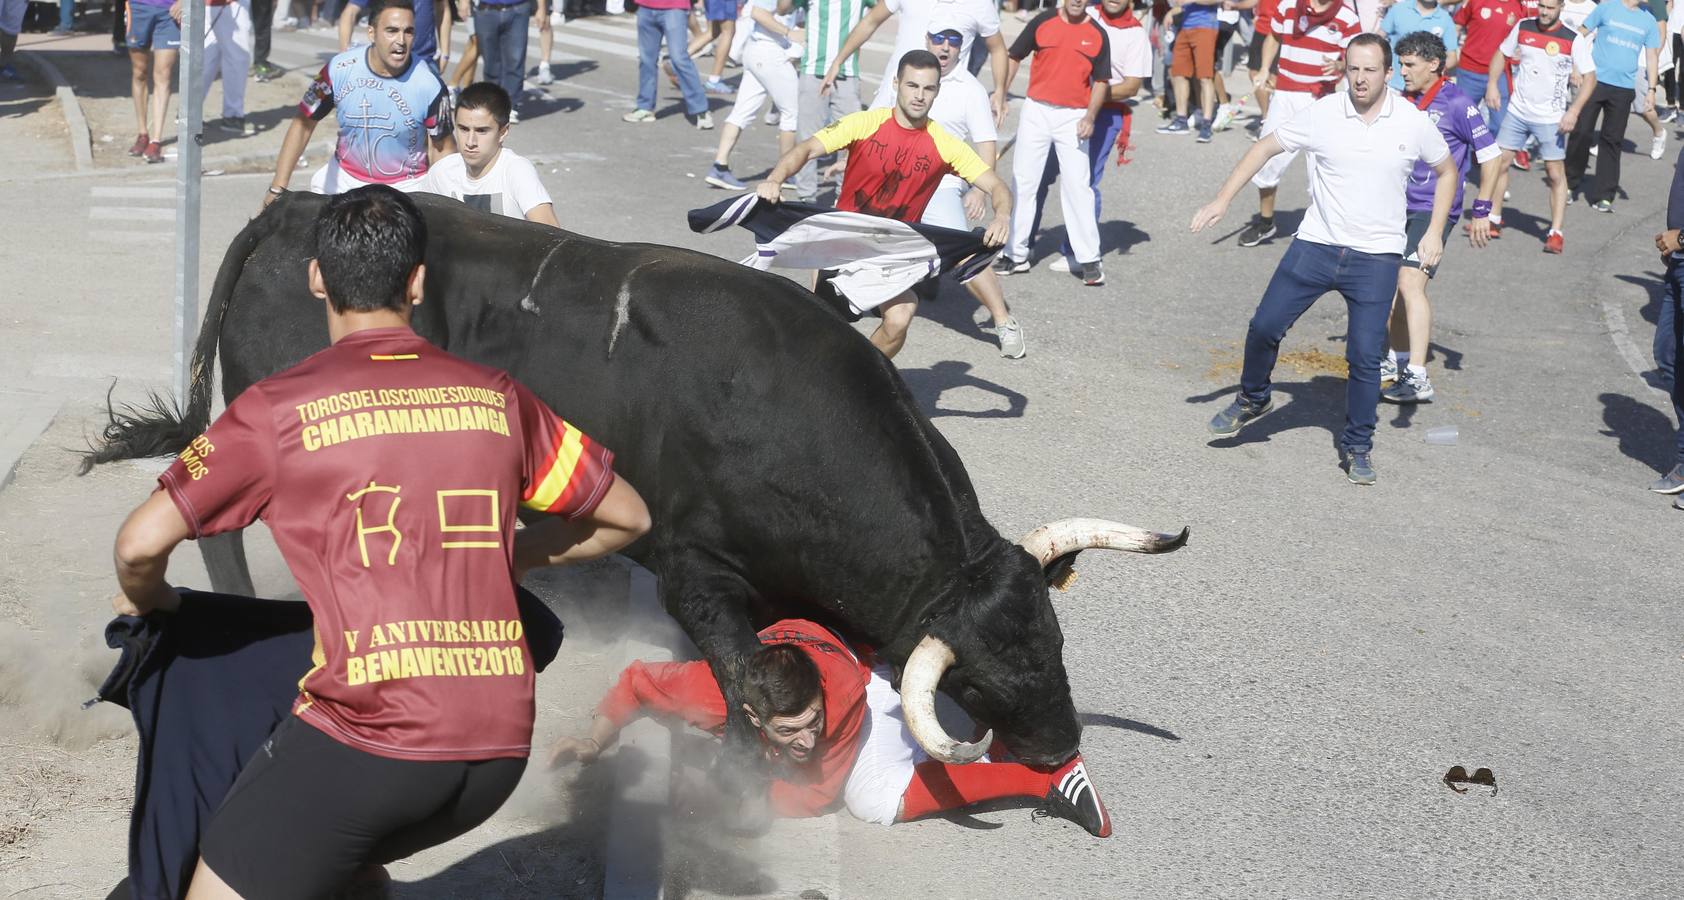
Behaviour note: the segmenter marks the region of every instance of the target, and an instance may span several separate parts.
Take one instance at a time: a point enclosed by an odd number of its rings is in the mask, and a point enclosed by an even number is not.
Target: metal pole
[[[206,10],[204,0],[185,0],[182,9],[179,81],[181,92],[177,125],[178,169],[177,175],[176,258],[174,317],[172,332],[173,384],[178,401],[185,407],[192,376],[191,365],[198,313],[201,186],[201,151],[199,139],[203,117],[203,63]]]

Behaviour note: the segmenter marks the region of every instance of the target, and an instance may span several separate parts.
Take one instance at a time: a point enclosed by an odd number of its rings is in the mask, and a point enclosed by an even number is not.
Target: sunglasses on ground
[[[1471,776],[1463,766],[1458,765],[1452,767],[1444,777],[1444,783],[1454,791],[1461,793],[1466,793],[1468,788],[1457,785],[1477,785],[1490,787],[1495,795],[1497,788],[1496,780],[1490,768],[1483,767],[1477,768]]]
[[[962,45],[963,41],[963,36],[955,32],[944,32],[929,34],[928,38],[930,42],[939,44],[946,43],[954,47],[958,47]]]

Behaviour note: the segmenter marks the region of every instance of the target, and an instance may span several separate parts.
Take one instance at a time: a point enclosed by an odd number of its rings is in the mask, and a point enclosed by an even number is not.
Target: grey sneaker
[[[1106,282],[1102,263],[1097,260],[1082,265],[1082,278],[1086,286],[1101,286]]]
[[[638,124],[654,122],[657,117],[653,111],[639,108],[632,111],[622,116],[622,122]]]
[[[720,165],[716,161],[709,169],[705,178],[706,183],[715,187],[728,190],[744,190],[748,188],[747,184],[733,175],[728,167]]]
[[[686,116],[698,130],[711,130],[715,127],[710,112],[704,112],[696,116]]]
[[[255,135],[255,128],[244,117],[222,117],[216,121],[216,127],[220,130],[228,133],[246,136]]]
[[[1342,450],[1340,454],[1342,467],[1346,469],[1348,479],[1351,483],[1361,485],[1372,485],[1376,483],[1377,476],[1372,464],[1370,451],[1352,451]]]
[[[1612,213],[1614,210],[1614,205],[1612,199],[1603,199],[1592,204],[1591,207],[1594,211],[1605,213]]]
[[[1651,484],[1648,489],[1656,493],[1672,495],[1684,493],[1684,463],[1680,463],[1671,470]]]
[[[1254,407],[1237,397],[1229,406],[1212,418],[1208,426],[1210,433],[1220,436],[1229,436],[1235,434],[1248,424],[1272,411],[1274,407],[1273,396],[1260,407]]]
[[[1176,117],[1170,122],[1157,128],[1156,131],[1161,134],[1178,135],[1186,135],[1192,133],[1186,117]]]
[[[1383,385],[1397,382],[1398,368],[1396,360],[1390,356],[1381,358],[1379,381]]]
[[[1031,264],[1026,260],[1015,260],[1002,253],[993,263],[993,269],[997,275],[1009,275],[1025,273],[1031,271]]]
[[[1429,377],[1424,373],[1418,374],[1409,368],[1397,372],[1395,384],[1381,392],[1381,399],[1393,403],[1405,404],[1425,402],[1430,402],[1434,395],[1434,390]]]
[[[1004,323],[995,326],[995,332],[999,344],[1001,356],[1010,359],[1022,359],[1026,354],[1026,347],[1021,327],[1014,317],[1009,317]]]
[[[1264,218],[1256,215],[1239,236],[1238,242],[1241,247],[1252,247],[1276,235],[1277,231],[1273,218]]]

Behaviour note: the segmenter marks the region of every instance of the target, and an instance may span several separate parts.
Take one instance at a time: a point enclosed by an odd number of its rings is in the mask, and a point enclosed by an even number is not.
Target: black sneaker
[[[1031,271],[1031,264],[1026,260],[1015,260],[1002,253],[993,263],[993,271],[999,275],[1009,275],[1025,273]]]
[[[1272,217],[1266,218],[1257,215],[1239,235],[1238,244],[1243,247],[1252,247],[1276,235],[1277,231]]]
[[[1248,404],[1242,399],[1237,398],[1227,407],[1212,418],[1208,426],[1210,433],[1220,436],[1229,436],[1235,434],[1245,426],[1273,410],[1274,406],[1272,395],[1261,407],[1255,407]]]
[[[1671,470],[1651,484],[1648,489],[1656,493],[1672,495],[1684,493],[1684,463],[1680,463]]]
[[[1082,278],[1086,286],[1102,286],[1105,282],[1105,276],[1102,263],[1097,261],[1082,264]]]
[[[1156,131],[1161,134],[1174,135],[1184,135],[1191,134],[1192,132],[1187,118],[1177,116],[1168,123],[1157,128]]]
[[[1340,450],[1341,466],[1346,469],[1348,478],[1351,483],[1361,485],[1372,485],[1376,483],[1377,475],[1372,465],[1371,452]]]
[[[254,79],[260,82],[268,82],[283,74],[284,70],[273,64],[266,61],[257,64],[251,69]]]
[[[1043,809],[1047,814],[1058,815],[1076,822],[1095,837],[1106,838],[1111,835],[1111,823],[1107,812],[1091,782],[1079,754],[1053,774],[1053,782],[1046,795]]]

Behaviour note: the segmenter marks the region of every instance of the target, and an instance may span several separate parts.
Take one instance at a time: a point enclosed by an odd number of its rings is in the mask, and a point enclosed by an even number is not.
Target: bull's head
[[[1064,589],[1074,576],[1073,560],[1083,549],[1109,549],[1148,553],[1169,552],[1185,544],[1189,531],[1163,535],[1099,519],[1067,519],[1037,528],[1019,542],[1021,549],[1003,546],[982,569],[968,599],[937,620],[911,653],[903,669],[900,690],[906,722],[913,736],[932,758],[955,764],[971,763],[986,752],[995,730],[1014,755],[1029,764],[1058,765],[1069,759],[1078,749],[1080,730],[1062,660],[1063,637],[1050,599],[1049,584]],[[976,742],[956,741],[937,722],[933,695],[939,684],[975,720],[993,728]]]

